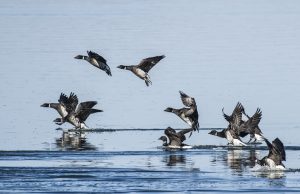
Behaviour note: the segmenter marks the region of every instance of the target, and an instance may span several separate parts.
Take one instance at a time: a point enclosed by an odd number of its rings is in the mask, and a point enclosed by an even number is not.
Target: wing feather
[[[81,102],[76,109],[76,113],[80,112],[82,109],[90,109],[94,107],[97,103],[97,101],[88,101],[84,102]]]
[[[146,58],[141,61],[138,65],[137,67],[141,69],[146,72],[149,72],[151,69],[152,68],[162,59],[166,56],[162,55],[160,56],[158,56]]]
[[[77,117],[81,123],[82,122],[86,121],[87,118],[92,114],[99,112],[103,112],[102,110],[96,109],[81,109],[80,112],[79,111],[76,115],[76,119]]]
[[[106,64],[106,59],[105,59],[100,55],[92,51],[87,51],[88,56],[91,58],[97,59],[96,60]]]
[[[194,98],[189,96],[183,92],[181,91],[179,91],[181,98],[183,104],[188,107],[195,106],[196,104],[195,100]]]

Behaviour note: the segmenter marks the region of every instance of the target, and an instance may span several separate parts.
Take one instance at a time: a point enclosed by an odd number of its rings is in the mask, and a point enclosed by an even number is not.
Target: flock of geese
[[[264,137],[262,132],[258,125],[262,117],[262,112],[258,107],[255,113],[251,117],[246,114],[243,106],[239,101],[230,116],[224,113],[224,108],[222,109],[223,115],[228,124],[227,128],[220,131],[213,130],[208,133],[221,138],[226,138],[228,142],[228,145],[239,146],[247,146],[252,141],[253,144],[263,141],[267,144],[269,150],[269,154],[261,159],[256,161],[258,165],[265,166],[272,170],[284,170],[286,166],[281,162],[286,160],[284,144],[277,138],[271,143]],[[103,111],[99,109],[93,108],[97,105],[97,101],[91,101],[79,102],[77,95],[72,93],[68,96],[61,92],[57,103],[45,103],[40,106],[43,107],[47,107],[55,109],[59,114],[61,116],[53,121],[60,126],[66,122],[72,124],[77,130],[89,129],[85,123],[89,115]],[[184,107],[179,109],[168,107],[163,111],[173,113],[186,123],[188,124],[189,128],[183,129],[178,132],[169,126],[164,132],[165,135],[158,139],[163,141],[163,146],[169,148],[190,148],[191,146],[183,143],[186,139],[186,134],[190,133],[189,138],[195,130],[199,132],[200,127],[198,120],[199,115],[197,108],[196,100],[183,92],[179,91],[182,103],[183,103]],[[166,56],[162,55],[143,59],[138,65],[120,65],[118,68],[130,71],[145,82],[146,86],[153,84],[150,79],[149,72],[157,63]],[[85,60],[94,66],[104,71],[108,76],[112,76],[110,68],[107,64],[107,62],[103,57],[96,53],[91,51],[87,51],[87,56],[81,55],[77,55],[75,59]],[[248,143],[245,143],[240,139],[248,135],[250,136]],[[243,114],[248,119],[243,121]]]

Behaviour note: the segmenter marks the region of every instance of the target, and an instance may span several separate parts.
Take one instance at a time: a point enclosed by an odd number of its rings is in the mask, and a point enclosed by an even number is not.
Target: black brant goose
[[[235,146],[246,146],[246,144],[245,143],[241,141],[238,130],[238,128],[233,125],[233,126],[229,124],[229,126],[225,129],[219,132],[215,130],[210,131],[209,134],[223,138],[226,138],[228,142],[228,144]]]
[[[62,102],[64,102],[68,101],[69,98],[63,93],[61,93],[61,94],[58,101],[60,103],[45,103],[40,106],[43,107],[47,107],[55,109],[59,114],[61,117],[62,118],[66,117],[68,114],[66,105]],[[72,93],[71,92],[70,97],[76,94]]]
[[[243,130],[239,127],[245,123],[244,119],[243,121],[242,119],[242,115],[245,111],[243,105],[239,102],[238,102],[231,115],[228,115],[224,113],[224,108],[222,108],[223,117],[224,117],[227,122],[228,120],[228,122],[230,126],[235,126],[233,127],[238,128],[238,134],[240,137],[244,137],[248,135],[249,133],[248,131],[243,128]]]
[[[86,119],[88,118],[90,114],[96,113],[99,112],[104,112],[101,110],[97,109],[93,109],[93,108],[97,103],[96,101],[92,101],[80,102],[82,103],[78,104],[78,99],[76,95],[69,95],[71,96],[67,99],[65,99],[62,102],[67,109],[68,115],[62,118],[58,118],[54,120],[54,122],[59,123],[63,123],[66,121],[73,125],[77,129],[87,128],[87,126],[85,124]]]
[[[238,102],[231,116],[225,114],[224,111],[224,107],[222,110],[224,118],[229,122],[229,124],[233,125],[238,128],[239,135],[240,137],[244,137],[249,134],[250,134],[250,139],[248,142],[249,144],[253,138],[254,140],[253,144],[254,143],[258,141],[263,141],[264,138],[260,129],[258,125],[262,117],[262,113],[260,109],[258,108],[252,117],[248,116],[245,112],[244,108],[240,102]],[[248,119],[247,121],[243,121],[242,118],[242,114],[244,114]]]
[[[179,91],[181,98],[182,102],[186,107],[179,109],[177,109],[169,107],[164,110],[164,111],[173,113],[177,115],[179,117],[191,127],[195,130],[199,131],[199,124],[198,119],[199,115],[198,114],[196,102],[194,98],[189,96],[183,92],[181,91]]]
[[[222,110],[224,118],[225,118],[229,123],[228,127],[219,132],[215,130],[210,131],[209,134],[223,138],[225,138],[228,140],[228,144],[231,144],[235,146],[246,146],[246,144],[241,141],[240,137],[243,137],[247,135],[248,133],[246,130],[246,129],[241,130],[240,126],[245,122],[242,119],[242,113],[244,112],[244,108],[241,103],[238,102],[236,106],[231,115],[226,115],[224,112],[224,107]]]
[[[146,58],[141,61],[138,65],[133,65],[129,66],[123,65],[119,65],[117,68],[128,70],[129,70],[135,74],[135,75],[144,80],[147,86],[148,86],[152,83],[150,79],[148,72],[162,59],[166,57],[163,54],[162,56],[158,56]]]
[[[80,59],[88,61],[89,63],[98,68],[104,71],[110,76],[112,76],[110,68],[107,64],[106,60],[103,57],[96,53],[91,51],[87,51],[88,56],[78,55],[75,57],[73,58],[78,59]]]
[[[262,166],[267,166],[271,169],[269,170],[285,170],[285,167],[282,161],[286,161],[286,158],[285,149],[283,144],[278,137],[272,143],[272,145],[265,137],[264,139],[269,149],[269,153],[268,156],[263,157],[261,160],[256,160],[257,163]]]
[[[241,126],[243,129],[248,131],[250,135],[250,139],[248,143],[250,143],[252,139],[254,139],[254,143],[258,141],[263,141],[265,139],[261,130],[258,125],[262,117],[262,112],[258,107],[257,109],[253,116],[251,117],[244,113],[247,116],[248,120]]]
[[[166,146],[170,148],[181,148],[189,146],[187,144],[183,144],[183,141],[187,140],[186,139],[185,134],[190,132],[194,130],[192,128],[184,129],[178,132],[176,132],[176,130],[170,127],[168,127],[164,132],[166,136],[162,136],[158,139],[163,141],[163,146]],[[169,138],[169,142],[167,141]]]

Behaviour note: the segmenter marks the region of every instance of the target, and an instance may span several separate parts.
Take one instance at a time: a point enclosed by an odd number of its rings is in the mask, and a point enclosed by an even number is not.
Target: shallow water
[[[79,144],[60,141],[61,131],[57,131],[57,138],[43,144],[38,151],[33,143],[32,149],[15,151],[0,151],[0,192],[8,192],[12,191],[27,192],[73,193],[92,192],[207,192],[215,193],[232,192],[276,192],[280,193],[293,192],[300,192],[299,179],[300,171],[298,162],[300,158],[300,147],[295,141],[286,145],[287,161],[283,163],[288,167],[286,172],[258,171],[255,165],[255,158],[261,158],[268,154],[266,145],[261,144],[243,148],[231,147],[226,146],[226,142],[216,137],[209,137],[205,129],[193,134],[186,142],[194,147],[192,149],[180,150],[166,150],[161,147],[161,142],[157,139],[164,131],[157,129],[149,130],[118,130],[113,132],[93,133],[87,133],[86,141]]]
[[[46,1],[30,0],[8,0],[0,2],[0,68],[0,119],[1,125],[0,148],[0,193],[13,192],[70,192],[140,192],[144,191],[163,192],[185,192],[202,191],[215,193],[232,192],[300,192],[299,165],[300,153],[299,149],[300,125],[299,117],[300,103],[299,73],[300,49],[300,2],[295,0],[279,1],[275,0],[224,0],[216,1],[200,0],[180,1],[96,0],[81,1],[77,0]],[[264,114],[259,126],[269,140],[279,137],[287,148],[287,160],[285,164],[290,171],[282,173],[260,173],[252,171],[255,159],[267,155],[264,144],[254,148],[240,149],[227,148],[225,140],[208,135],[209,129],[227,127],[221,111],[230,112],[238,101],[242,102],[248,114],[252,115],[259,106]],[[84,145],[62,144],[59,140],[62,134],[51,121],[58,116],[54,111],[39,107],[43,102],[55,102],[61,92],[75,92],[81,101],[98,100],[97,108],[104,109],[103,113],[92,115],[87,122],[88,127],[114,130],[97,133],[88,133]],[[195,98],[199,107],[201,131],[185,141],[194,147],[188,150],[167,151],[160,148],[161,143],[158,139],[168,125],[177,129],[187,127],[181,120],[163,111],[168,106],[181,107],[178,90],[184,91]],[[143,58],[163,54],[167,56],[149,72],[153,85],[147,88],[143,81],[115,67],[122,64],[136,64]],[[112,77],[82,61],[72,58],[78,54],[84,54],[88,49],[104,55],[112,71]],[[64,130],[71,126],[63,125]]]

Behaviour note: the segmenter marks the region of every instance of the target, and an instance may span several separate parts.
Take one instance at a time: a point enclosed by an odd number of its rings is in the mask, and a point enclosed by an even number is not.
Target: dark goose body
[[[162,136],[158,139],[163,141],[163,146],[166,146],[172,148],[181,148],[189,145],[187,145],[183,143],[186,139],[185,134],[190,132],[194,130],[191,128],[181,130],[178,132],[176,132],[176,130],[170,127],[168,127],[164,132],[166,136]],[[169,139],[169,143],[168,141]]]
[[[260,123],[262,116],[262,112],[258,107],[257,109],[253,116],[251,117],[250,117],[246,114],[245,114],[248,118],[248,120],[240,127],[244,130],[248,131],[250,135],[250,138],[249,143],[253,138],[254,140],[254,142],[261,141],[263,141],[265,139],[261,130],[258,125]]]
[[[63,123],[66,121],[68,122],[77,128],[81,129],[82,128],[87,128],[87,126],[85,124],[86,119],[92,114],[95,113],[104,111],[97,109],[93,109],[93,108],[97,103],[96,101],[92,101],[80,102],[82,103],[78,104],[78,99],[76,95],[70,95],[70,97],[66,100],[62,102],[67,108],[68,115],[63,118],[58,118],[53,121],[59,123]]]
[[[209,134],[223,138],[225,138],[228,140],[228,144],[231,144],[235,146],[246,146],[246,144],[239,138],[248,135],[248,131],[240,126],[244,124],[244,122],[242,119],[242,115],[244,111],[244,108],[241,103],[238,102],[231,115],[228,115],[224,113],[224,107],[222,110],[224,118],[229,122],[229,123],[228,127],[220,132],[219,132],[215,130],[210,131]]]
[[[269,170],[284,170],[285,168],[284,164],[281,162],[286,160],[286,156],[285,149],[283,143],[279,140],[281,139],[277,138],[271,143],[265,138],[265,141],[269,149],[269,154],[260,160],[257,160],[257,163],[262,166],[267,166],[271,169]]]
[[[199,131],[199,124],[198,120],[199,116],[195,99],[189,96],[183,92],[181,91],[179,91],[181,97],[182,103],[187,107],[180,108],[182,109],[177,109],[169,107],[164,110],[164,111],[174,113],[191,127],[195,130]]]
[[[78,55],[74,58],[76,59],[80,59],[88,61],[89,63],[98,68],[106,72],[107,75],[112,76],[110,68],[107,64],[106,58],[105,60],[101,55],[100,55],[96,53],[91,51],[87,51],[88,56]]]

